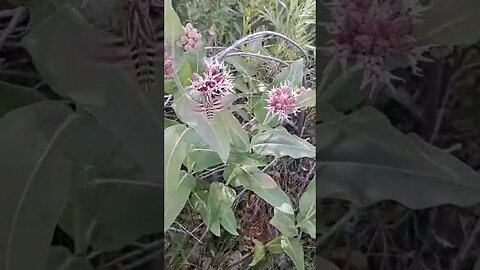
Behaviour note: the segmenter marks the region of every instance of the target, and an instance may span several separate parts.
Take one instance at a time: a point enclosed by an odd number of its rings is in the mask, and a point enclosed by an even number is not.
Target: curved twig
[[[243,52],[231,52],[233,53],[229,53],[223,58],[234,57],[232,56],[249,57],[259,59],[259,60],[270,61],[278,62],[286,66],[290,65],[286,62],[280,59],[270,56],[257,54],[253,53]]]
[[[228,54],[233,50],[244,44],[248,43],[261,38],[265,39],[274,37],[278,37],[284,40],[288,43],[292,45],[300,51],[304,56],[306,63],[306,67],[309,64],[308,59],[308,55],[306,51],[297,43],[288,37],[282,34],[272,31],[263,31],[248,35],[238,40],[233,44],[229,47],[223,50],[214,56],[219,60],[221,60],[225,58],[227,54]]]

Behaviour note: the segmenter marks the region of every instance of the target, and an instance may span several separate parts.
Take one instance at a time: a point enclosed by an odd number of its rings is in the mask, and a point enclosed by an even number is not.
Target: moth
[[[214,98],[210,98],[200,93],[196,93],[189,96],[196,102],[194,110],[195,112],[203,114],[207,119],[208,121],[212,121],[214,117],[214,113],[219,112],[225,109],[232,104],[236,100],[237,96],[234,94],[228,94],[224,96],[219,96]]]
[[[123,12],[121,16],[119,28],[115,27],[119,31],[105,31],[105,38],[100,41],[101,45],[95,51],[95,58],[105,63],[132,67],[134,72],[135,77],[141,89],[147,92],[150,90],[155,82],[155,63],[160,63],[161,56],[163,52],[163,0],[122,0]]]

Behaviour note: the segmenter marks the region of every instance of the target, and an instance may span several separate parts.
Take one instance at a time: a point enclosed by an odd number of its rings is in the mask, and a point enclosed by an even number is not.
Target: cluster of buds
[[[219,101],[219,100],[227,95],[235,92],[234,90],[233,79],[230,73],[226,66],[223,62],[219,62],[216,58],[207,58],[204,62],[204,72],[203,77],[195,72],[192,77],[190,89],[199,93],[202,95],[207,104],[212,105]]]
[[[164,50],[164,79],[167,79],[174,71],[173,59],[166,53],[166,50]]]
[[[277,116],[279,121],[283,122],[290,119],[290,114],[296,115],[300,109],[298,103],[298,96],[303,93],[311,90],[310,88],[306,89],[303,86],[299,88],[295,89],[290,86],[285,82],[280,85],[280,87],[274,88],[267,93],[267,117],[272,116]]]
[[[418,0],[407,1],[393,0],[334,0],[326,5],[334,22],[325,23],[327,31],[331,34],[332,38],[328,43],[328,50],[333,56],[327,68],[331,68],[334,63],[339,62],[344,73],[350,68],[364,70],[361,89],[370,84],[373,90],[379,84],[383,84],[393,89],[392,80],[404,80],[393,75],[387,68],[387,62],[394,59],[402,59],[407,61],[416,75],[420,75],[420,69],[417,65],[419,61],[431,61],[423,55],[431,46],[417,47],[414,34],[421,22],[420,16],[428,7],[422,6]]]
[[[202,36],[198,31],[191,23],[187,23],[184,28],[184,32],[181,36],[179,40],[177,42],[177,46],[181,47],[182,48],[186,51],[190,51],[190,50],[199,48],[201,43],[201,40]]]

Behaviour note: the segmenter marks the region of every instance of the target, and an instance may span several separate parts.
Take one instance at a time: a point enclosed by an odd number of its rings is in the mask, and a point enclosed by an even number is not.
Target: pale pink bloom
[[[416,47],[417,40],[414,34],[421,22],[421,14],[426,8],[416,0],[333,0],[326,5],[330,12],[333,22],[323,23],[332,38],[327,44],[327,51],[333,55],[327,68],[331,68],[336,63],[340,63],[343,73],[351,69],[362,69],[364,73],[362,87],[363,88],[370,84],[373,90],[377,85],[382,84],[386,85],[393,89],[392,80],[402,80],[392,75],[386,66],[386,62],[393,59],[403,59],[407,61],[416,75],[420,75],[421,70],[418,66],[419,61],[431,61],[423,55],[432,46]]]
[[[267,117],[272,116],[277,116],[279,121],[283,122],[289,119],[291,117],[288,115],[292,114],[296,115],[299,110],[297,99],[299,91],[305,91],[305,88],[301,88],[296,90],[289,86],[285,83],[281,83],[280,87],[274,88],[267,93],[267,100],[266,98],[267,106],[266,105],[267,113]]]
[[[184,28],[184,32],[181,36],[179,40],[177,42],[177,46],[182,47],[185,51],[189,51],[195,48],[199,48],[201,43],[201,40],[202,36],[198,31],[191,23],[187,23]]]
[[[167,79],[174,71],[173,59],[167,54],[165,50],[164,51],[164,79]]]

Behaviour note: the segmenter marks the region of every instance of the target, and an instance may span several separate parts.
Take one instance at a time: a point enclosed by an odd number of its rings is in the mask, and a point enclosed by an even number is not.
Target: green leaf
[[[293,237],[297,236],[297,228],[295,224],[295,219],[294,215],[290,214],[287,214],[276,209],[274,209],[274,215],[272,219],[271,219],[269,223],[278,229],[281,233],[287,237]]]
[[[161,232],[161,228],[164,223],[161,216],[161,212],[163,209],[163,201],[158,199],[162,195],[163,189],[161,185],[145,181],[126,179],[95,179],[88,182],[85,189],[80,192],[76,198],[76,200],[71,202],[63,218],[62,227],[69,232],[73,231],[75,225],[70,222],[77,222],[84,229],[81,236],[85,237],[91,231],[90,243],[98,249],[106,251],[110,251],[119,249],[136,240],[140,237],[148,234]],[[78,217],[74,217],[76,204],[81,206],[77,213]],[[179,198],[178,206],[181,204],[181,198]],[[75,239],[76,242],[80,239]]]
[[[240,123],[233,115],[229,110],[223,110],[218,113],[220,116],[221,120],[229,132],[232,140],[232,146],[237,149],[243,152],[247,152],[250,144],[250,139],[249,135],[242,127]]]
[[[224,60],[227,62],[233,65],[237,71],[246,75],[250,77],[252,77],[254,76],[256,72],[253,66],[252,66],[245,60],[241,57],[237,56],[232,56],[234,57],[228,57]]]
[[[302,158],[304,157],[315,158],[315,147],[308,142],[295,135],[290,134],[284,127],[280,126],[274,129],[267,129],[256,135],[252,139],[252,150],[256,153],[266,155],[272,155],[278,158],[285,156],[289,156],[293,158]]]
[[[317,196],[321,198],[332,197],[349,200],[360,206],[366,206],[382,200],[393,200],[415,209],[437,206],[443,204],[452,204],[462,206],[471,205],[480,202],[480,177],[476,172],[456,158],[443,151],[425,143],[419,137],[414,135],[406,136],[396,130],[382,114],[371,108],[365,108],[354,114],[326,123],[318,125],[317,130],[318,139],[317,146],[317,177],[320,181]]]
[[[0,229],[0,264],[2,269],[9,270],[29,270],[45,265],[51,240],[57,223],[73,191],[81,181],[86,168],[94,168],[104,157],[98,155],[103,149],[85,155],[82,151],[86,144],[85,140],[93,139],[87,135],[94,131],[84,125],[90,120],[74,112],[67,106],[61,102],[43,101],[14,110],[3,117],[0,121],[0,149],[2,153],[9,153],[0,160],[0,168],[3,178],[0,193]],[[25,260],[25,254],[28,254],[28,260]],[[31,229],[34,223],[36,228]]]
[[[188,199],[189,195],[195,184],[195,180],[191,176],[180,171],[183,162],[186,156],[187,146],[185,139],[192,130],[183,125],[175,125],[165,130],[165,160],[164,164],[165,180],[165,211],[164,215],[165,219],[164,228],[165,232],[169,228],[183,208],[184,205]]]
[[[17,108],[31,104],[44,99],[45,98],[34,89],[11,84],[6,82],[0,82],[0,117],[4,115],[8,112]]]
[[[137,162],[144,167],[149,181],[159,183],[162,172],[161,164],[163,143],[160,139],[163,132],[163,126],[160,118],[145,95],[137,81],[135,73],[130,65],[113,65],[102,59],[112,50],[104,44],[113,36],[90,25],[77,10],[67,4],[58,8],[57,12],[32,30],[22,41],[32,57],[36,68],[54,91],[73,100],[82,108],[88,110],[125,150]],[[151,91],[161,91],[161,89],[151,89]]]
[[[255,104],[253,108],[255,118],[256,118],[257,123],[263,123],[265,120],[267,113],[266,107],[267,105],[266,99],[267,95],[265,92],[262,92],[261,96],[259,97],[257,102],[253,103]],[[270,123],[269,126],[274,127],[279,125],[279,122],[277,118],[273,118]],[[256,98],[252,98],[253,101]]]
[[[293,62],[290,66],[286,68],[279,74],[275,77],[272,84],[276,86],[279,86],[282,82],[286,81],[288,85],[292,86],[293,87],[299,87],[303,85],[304,67],[305,63],[303,58],[302,58]]]
[[[300,200],[299,205],[299,212],[297,215],[296,219],[299,227],[313,238],[315,239],[316,235],[316,182],[315,177],[309,184],[306,189]]]
[[[219,112],[214,113],[214,117],[210,122],[203,114],[195,112],[195,102],[185,95],[175,100],[173,107],[179,118],[190,127],[194,129],[203,140],[203,141],[207,143],[211,149],[217,152],[223,162],[226,162],[230,153],[230,147],[231,139],[230,134],[218,113]]]
[[[357,105],[361,101],[365,95],[360,88],[361,83],[362,79],[362,72],[358,71],[353,72],[347,72],[344,76],[340,74],[330,83],[326,89],[318,94],[318,99],[317,103],[323,103],[332,104],[335,108],[340,110],[349,108]]]
[[[290,214],[294,214],[293,209],[291,202],[289,198],[286,194],[276,183],[269,175],[262,172],[257,168],[255,167],[237,166],[234,171],[235,171],[235,175],[240,185],[253,192],[275,208],[285,213]]]
[[[183,26],[177,14],[172,6],[171,0],[166,0],[164,4],[164,10],[165,14],[164,21],[165,23],[164,28],[164,32],[165,46],[167,51],[170,55],[174,59],[178,58],[177,54],[181,52],[177,49],[176,42],[180,37],[183,33]]]
[[[70,250],[62,246],[51,246],[49,252],[47,266],[43,269],[48,270],[93,270],[92,266],[91,266],[86,258],[82,257],[76,257],[71,254]]]
[[[3,153],[9,153],[0,160],[0,169],[2,173],[2,188],[0,192],[0,212],[2,217],[0,221],[0,264],[2,269],[9,270],[23,270],[34,269],[45,264],[48,254],[48,248],[57,222],[68,199],[73,184],[71,163],[63,158],[62,153],[58,151],[57,144],[59,138],[78,116],[73,113],[68,107],[60,103],[48,102],[42,102],[13,111],[0,120],[0,148]],[[56,194],[53,196],[44,196],[47,194]],[[35,223],[35,230],[30,226]],[[28,261],[24,258],[28,253]]]
[[[316,91],[314,90],[308,90],[310,91],[306,91],[298,96],[297,103],[298,106],[301,107],[315,107],[316,101]]]
[[[480,30],[477,26],[480,22],[480,18],[478,15],[480,11],[480,2],[476,0],[446,0],[444,1],[438,1],[431,9],[427,10],[422,17],[423,21],[422,27],[418,34],[418,42],[422,45],[468,45],[476,43],[480,37]]]
[[[237,226],[235,217],[232,209],[231,209],[233,202],[235,198],[235,191],[232,189],[219,182],[213,182],[210,186],[210,190],[208,196],[208,206],[209,216],[208,220],[210,224],[209,230],[213,224],[218,220],[221,225],[230,233],[233,235],[239,235],[236,231]],[[217,236],[221,236],[218,232]],[[215,233],[217,232],[211,231]]]
[[[253,256],[254,256],[252,261],[249,265],[250,267],[254,266],[264,258],[265,254],[265,246],[260,242],[256,242],[254,247]]]
[[[167,119],[165,117],[164,122],[164,126],[165,130],[167,128],[178,124],[175,120]]]
[[[290,238],[283,236],[281,238],[281,245],[286,254],[292,259],[297,270],[303,270],[305,269],[304,260],[304,255],[303,248],[299,240],[295,238]]]
[[[283,246],[282,248],[281,242],[282,236],[277,236],[277,237],[268,242],[265,246],[267,248],[268,252],[275,254],[283,253],[284,251]]]

